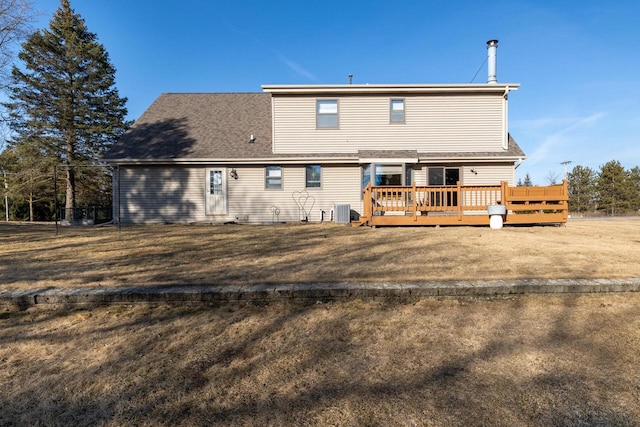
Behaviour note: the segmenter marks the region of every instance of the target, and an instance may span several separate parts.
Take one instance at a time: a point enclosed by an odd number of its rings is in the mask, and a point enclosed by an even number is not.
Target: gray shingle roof
[[[168,93],[161,95],[120,139],[106,155],[106,160],[149,160],[166,161],[178,159],[212,159],[257,158],[270,157],[272,149],[271,95],[267,93],[192,93],[178,94]],[[248,143],[251,135],[255,135],[255,143]]]
[[[419,152],[418,156],[421,159],[427,160],[431,158],[435,159],[438,158],[480,158],[484,159],[489,158],[493,158],[497,159],[504,158],[522,158],[526,157],[523,151],[510,134],[509,135],[508,149],[506,151],[486,152]]]

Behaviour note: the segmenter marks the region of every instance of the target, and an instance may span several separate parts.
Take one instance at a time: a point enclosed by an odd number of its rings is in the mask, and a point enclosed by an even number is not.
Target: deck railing
[[[500,204],[505,205],[507,211],[505,223],[523,224],[530,223],[559,223],[566,222],[568,210],[567,184],[565,180],[563,184],[545,187],[509,187],[505,181],[498,185],[476,186],[465,186],[458,184],[454,186],[374,186],[370,184],[364,189],[363,212],[360,223],[372,225],[412,225],[423,224],[427,225],[450,224],[489,224],[488,206]]]

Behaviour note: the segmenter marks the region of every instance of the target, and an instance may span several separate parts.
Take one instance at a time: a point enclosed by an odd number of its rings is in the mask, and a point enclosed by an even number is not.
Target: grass
[[[301,307],[280,302],[262,307],[194,307],[159,305],[132,305],[61,311],[41,309],[0,313],[0,425],[87,425],[112,426],[271,425],[398,426],[491,425],[636,426],[640,420],[640,293],[532,296],[490,300],[426,299],[410,305],[357,300]],[[0,225],[0,289],[136,284],[285,283],[304,281],[417,281],[435,279],[640,277],[640,220],[569,222],[566,227],[476,228],[471,227],[358,229],[328,225],[258,227],[248,226],[161,226],[124,228],[120,234],[113,228],[64,228],[57,237],[50,225]]]
[[[217,425],[332,425],[337,426],[414,425],[576,425],[637,425],[640,420],[640,294],[618,294],[614,295],[534,296],[494,300],[424,300],[409,306],[357,301],[299,307],[279,303],[265,307],[223,308],[198,308],[137,305],[62,312],[32,311],[5,314],[0,319],[0,425],[98,425],[102,426]]]
[[[401,228],[353,228],[332,225],[256,226],[155,226],[123,228],[120,234],[116,228],[62,228],[58,236],[50,225],[0,225],[0,284],[5,289],[23,289],[51,287],[187,284],[310,283],[317,282],[418,282],[428,280],[546,278],[611,278],[640,277],[640,220],[629,219],[617,221],[587,220],[570,222],[564,227],[508,227],[498,230],[481,227]]]

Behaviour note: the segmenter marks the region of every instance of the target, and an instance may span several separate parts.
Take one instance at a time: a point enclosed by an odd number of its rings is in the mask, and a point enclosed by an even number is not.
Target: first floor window
[[[456,185],[460,180],[460,172],[459,168],[432,167],[428,167],[428,186],[451,186]]]
[[[371,182],[371,167],[370,163],[365,165],[361,166],[361,176],[362,190],[364,190]]]
[[[267,166],[265,169],[265,189],[282,189],[282,171],[281,166]]]
[[[305,167],[305,188],[317,188],[321,187],[321,165],[310,165]]]
[[[430,167],[428,169],[428,186],[455,186],[460,180],[460,168]],[[430,193],[430,202],[431,206],[457,206],[458,202],[457,191],[454,189],[443,192]]]
[[[385,185],[402,186],[403,166],[401,165],[391,165],[375,164],[375,185],[378,186],[387,186]]]

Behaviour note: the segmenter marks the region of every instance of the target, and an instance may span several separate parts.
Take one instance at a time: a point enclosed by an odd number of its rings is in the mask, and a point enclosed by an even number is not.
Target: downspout
[[[521,165],[524,160],[523,158],[519,158],[514,164],[513,172],[513,176],[512,181],[513,185],[516,185],[516,172],[517,168]]]
[[[503,98],[502,119],[502,147],[504,150],[508,150],[508,108],[508,94],[510,90],[508,84],[505,88],[505,91],[502,97]]]

